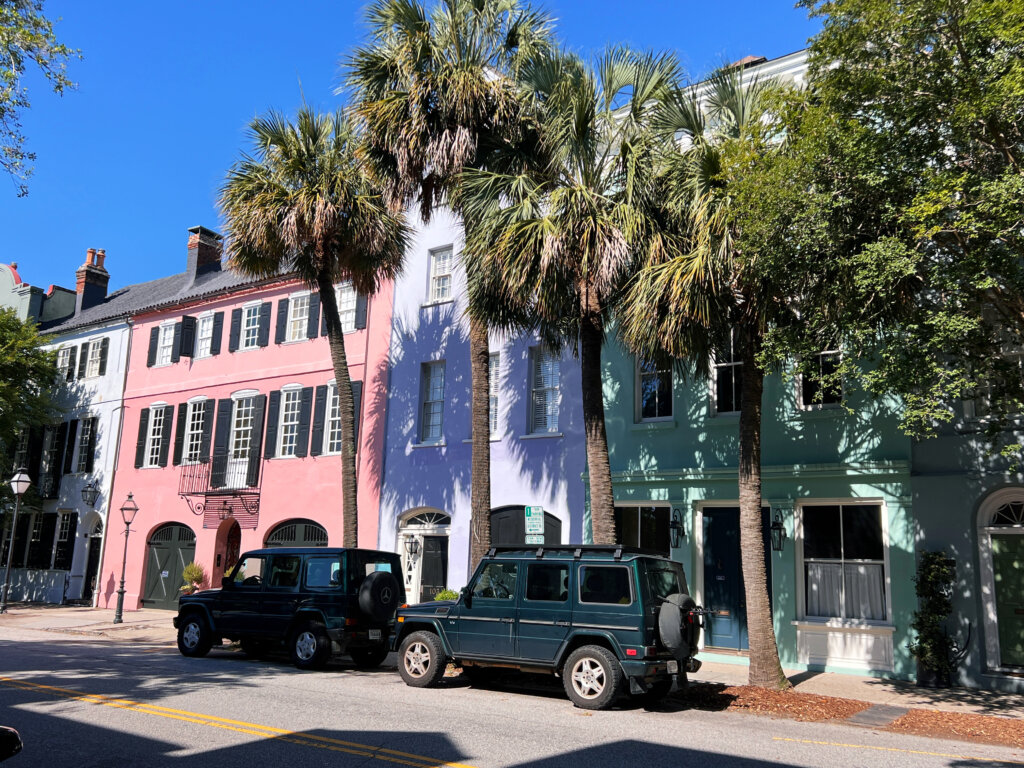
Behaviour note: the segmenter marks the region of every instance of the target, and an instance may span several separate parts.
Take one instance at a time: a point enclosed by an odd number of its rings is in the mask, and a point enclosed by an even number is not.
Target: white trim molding
[[[999,489],[986,496],[979,506],[976,520],[981,584],[981,598],[980,613],[984,632],[985,670],[992,673],[1020,673],[1020,668],[1004,666],[1002,662],[999,637],[995,587],[995,575],[992,554],[992,534],[1024,535],[1024,526],[993,526],[992,521],[996,512],[1005,504],[1015,501],[1024,502],[1024,487],[1017,486]]]

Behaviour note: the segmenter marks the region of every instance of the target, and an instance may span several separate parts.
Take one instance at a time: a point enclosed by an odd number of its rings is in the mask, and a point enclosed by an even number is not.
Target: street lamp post
[[[7,606],[10,582],[10,573],[15,542],[16,528],[21,496],[28,490],[31,483],[24,467],[17,469],[15,474],[9,482],[15,495],[15,509],[12,521],[8,552],[4,578],[3,593],[0,597],[0,614],[7,612]]]
[[[118,596],[117,605],[113,623],[123,623],[123,606],[125,590],[125,580],[128,538],[130,534],[130,526],[134,519],[139,509],[138,505],[133,498],[133,494],[129,493],[126,500],[120,509],[125,526],[125,539],[120,586],[117,592]]]

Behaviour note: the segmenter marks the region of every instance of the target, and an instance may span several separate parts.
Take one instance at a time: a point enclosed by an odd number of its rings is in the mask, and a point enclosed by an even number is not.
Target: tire
[[[563,685],[568,696],[577,707],[590,710],[600,710],[609,708],[618,696],[622,688],[623,680],[623,672],[618,660],[610,651],[603,647],[594,645],[587,645],[572,651],[562,670]]]
[[[373,621],[380,623],[389,621],[394,615],[399,605],[400,591],[399,583],[392,573],[385,571],[376,571],[366,576],[359,588],[358,603],[361,611]]]
[[[318,621],[309,621],[298,626],[296,630],[291,633],[288,644],[291,661],[298,668],[307,670],[314,669],[320,669],[326,666],[331,654],[331,641],[323,624]]]
[[[354,649],[350,650],[350,655],[357,667],[365,669],[371,669],[379,667],[386,658],[390,650],[385,644],[377,647]]]
[[[645,705],[651,705],[659,703],[662,700],[670,693],[673,683],[672,677],[654,682],[649,690],[642,695],[641,699]]]
[[[694,625],[690,620],[689,611],[697,606],[695,602],[688,594],[675,593],[669,596],[661,605],[658,617],[658,636],[662,644],[679,659],[685,659],[696,653],[699,637],[699,625]]]
[[[443,676],[446,668],[447,660],[440,640],[435,633],[427,631],[419,631],[411,634],[402,641],[399,651],[399,673],[407,685],[414,687],[433,687]]]
[[[177,635],[177,645],[181,654],[188,657],[201,657],[206,656],[213,644],[212,631],[205,619],[199,613],[191,613],[181,619]]]

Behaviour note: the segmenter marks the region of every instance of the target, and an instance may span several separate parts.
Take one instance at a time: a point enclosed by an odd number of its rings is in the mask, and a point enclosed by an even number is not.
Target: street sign
[[[545,542],[545,538],[543,534],[527,534],[525,538],[526,539],[525,543],[529,545],[543,545]]]
[[[525,509],[525,532],[527,535],[538,534],[543,537],[544,531],[544,511],[542,506],[527,506]]]

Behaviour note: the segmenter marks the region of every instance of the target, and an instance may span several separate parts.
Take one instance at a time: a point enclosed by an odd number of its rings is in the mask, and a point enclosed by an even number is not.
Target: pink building
[[[264,546],[340,545],[342,540],[340,426],[336,413],[333,370],[318,295],[290,276],[260,282],[242,278],[221,264],[220,235],[201,227],[191,228],[186,272],[134,287],[136,305],[124,395],[124,418],[111,501],[110,534],[124,530],[117,510],[130,491],[139,507],[128,544],[125,608],[176,607],[183,567],[193,560],[202,565],[214,586],[240,552]],[[356,405],[359,545],[376,547],[385,424],[384,412],[392,300],[390,283],[373,297],[358,296],[347,283],[336,287]],[[124,537],[108,534],[98,587],[100,606],[116,605]],[[151,304],[138,304],[140,291],[153,292]]]

